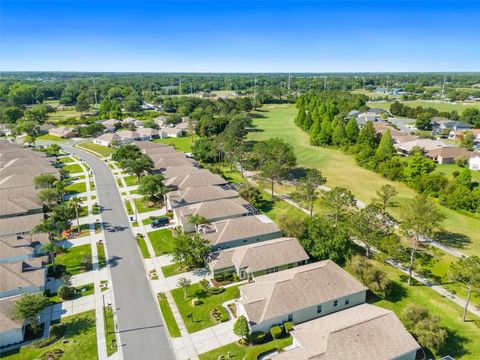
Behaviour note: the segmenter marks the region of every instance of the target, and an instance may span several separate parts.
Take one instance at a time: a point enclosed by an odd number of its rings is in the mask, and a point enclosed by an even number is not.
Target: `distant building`
[[[25,333],[25,326],[23,322],[18,320],[14,319],[13,315],[13,311],[15,303],[21,296],[17,296],[13,297],[5,298],[0,300],[0,348],[16,344],[23,342]]]
[[[469,169],[471,170],[480,171],[480,155],[473,155],[469,160]]]
[[[54,136],[60,137],[61,138],[72,138],[76,136],[75,132],[73,128],[61,127],[56,127],[58,128],[53,128],[49,130],[48,129],[48,134]]]
[[[104,120],[96,121],[99,123],[103,125],[106,129],[106,131],[110,132],[114,132],[116,130],[117,126],[117,124],[119,124],[122,122],[120,120],[114,119],[106,119],[108,120]]]
[[[400,153],[402,153],[406,155],[410,154],[413,149],[418,148],[423,148],[424,152],[428,152],[432,150],[439,149],[447,147],[451,147],[451,145],[446,143],[442,141],[429,139],[417,139],[415,140],[406,142],[396,145],[396,146]]]
[[[472,128],[472,125],[459,121],[451,120],[447,118],[441,117],[433,117],[432,120],[433,130],[439,132],[439,131],[448,130],[454,130],[452,131],[461,130],[468,130]]]
[[[425,156],[429,158],[440,164],[450,164],[454,163],[457,158],[464,157],[469,158],[473,153],[463,148],[455,147],[443,147],[445,148],[435,149],[426,152]]]

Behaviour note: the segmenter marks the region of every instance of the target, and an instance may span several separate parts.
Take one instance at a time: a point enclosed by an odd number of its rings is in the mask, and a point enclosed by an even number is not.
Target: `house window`
[[[303,261],[299,261],[298,264],[297,262],[298,266],[302,266],[302,265],[306,264],[306,260],[301,260]]]
[[[334,300],[334,307],[338,306],[338,300]]]
[[[293,263],[289,263],[291,264],[288,264],[288,269],[294,268],[293,267]]]
[[[267,269],[266,273],[269,274],[273,273],[278,272],[278,267],[275,267]]]
[[[320,314],[322,311],[322,305],[318,305],[317,308],[317,314]]]
[[[288,320],[289,322],[293,321],[293,314],[289,314],[288,316]]]
[[[345,305],[349,305],[349,298],[346,298],[345,301]]]

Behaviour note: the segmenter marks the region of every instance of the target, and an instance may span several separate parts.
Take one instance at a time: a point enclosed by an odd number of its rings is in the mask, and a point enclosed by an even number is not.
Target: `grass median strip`
[[[157,295],[157,297],[161,311],[169,332],[171,337],[180,337],[181,333],[177,323],[176,322],[174,316],[167,299],[165,294],[162,293]]]
[[[153,231],[148,233],[148,236],[153,247],[155,252],[155,256],[160,256],[171,252],[173,248],[173,235],[171,229],[164,229],[160,230]]]
[[[137,236],[137,243],[144,258],[150,258],[150,256],[146,242],[143,236]]]
[[[106,340],[107,350],[107,355],[110,356],[117,351],[116,340],[115,327],[112,307],[106,306],[104,309],[104,324]]]

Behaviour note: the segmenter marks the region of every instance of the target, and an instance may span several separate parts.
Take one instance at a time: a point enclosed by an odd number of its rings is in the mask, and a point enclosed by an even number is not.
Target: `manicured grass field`
[[[434,108],[440,111],[449,111],[456,110],[460,114],[466,109],[471,108],[475,108],[480,109],[480,103],[477,102],[473,103],[459,103],[461,102],[455,104],[443,102],[438,102],[422,100],[413,100],[411,101],[399,101],[403,104],[414,108],[420,106],[425,107],[429,107]],[[389,111],[390,107],[393,102],[367,102],[367,105],[372,108],[380,108],[385,109]]]
[[[400,192],[396,200],[400,204],[404,204],[405,200],[413,198],[416,194],[412,189],[399,182],[392,182],[371,171],[358,166],[352,157],[335,149],[312,146],[309,142],[308,134],[304,132],[293,123],[297,112],[293,105],[268,105],[256,113],[259,117],[255,118],[253,123],[256,129],[248,134],[248,140],[257,141],[263,140],[273,137],[279,137],[294,146],[299,166],[315,168],[319,169],[327,178],[326,186],[332,187],[339,186],[349,189],[360,200],[369,204],[376,195],[375,191],[383,184],[391,184]],[[454,246],[461,246],[460,242],[464,243],[462,251],[467,253],[480,255],[480,218],[463,214],[441,206],[441,210],[447,217],[442,225],[445,230],[439,237]],[[400,207],[390,209],[395,218],[400,216]]]
[[[76,173],[82,173],[83,171],[82,167],[78,164],[70,164],[72,165],[67,165],[62,167],[61,169],[71,174]]]
[[[96,152],[100,154],[105,157],[109,156],[114,150],[114,149],[104,146],[92,143],[93,142],[85,142],[87,143],[82,143],[77,146],[80,148],[82,148]]]
[[[74,183],[67,186],[66,189],[70,193],[76,194],[86,192],[87,188],[86,186],[86,182],[81,182],[77,183]]]
[[[216,360],[221,358],[227,358],[228,352],[230,355],[229,359],[244,360],[257,360],[259,355],[270,351],[282,349],[292,344],[292,337],[287,337],[285,338],[279,339],[268,342],[264,344],[251,346],[244,346],[237,343],[239,342],[232,343],[199,355],[199,360]]]
[[[66,163],[75,162],[75,159],[70,156],[64,156],[66,157],[62,157],[57,160],[62,163]]]
[[[138,178],[135,176],[128,176],[124,178],[125,182],[128,187],[138,185]]]
[[[97,243],[96,246],[97,247],[98,261],[99,268],[102,268],[106,266],[106,261],[105,250],[104,245]]]
[[[165,277],[169,277],[177,275],[183,273],[187,271],[187,269],[180,264],[174,263],[169,265],[161,267],[162,272]]]
[[[230,183],[238,184],[245,183],[246,179],[242,177],[241,173],[237,170],[236,171],[235,167],[231,170],[230,165],[216,164],[201,164],[204,168],[208,169],[214,173],[218,174],[228,181]]]
[[[140,237],[137,236],[137,243],[139,247],[142,254],[143,258],[150,258],[150,255],[144,238]]]
[[[104,310],[104,325],[106,340],[107,351],[107,355],[110,356],[116,352],[118,348],[114,345],[114,341],[116,342],[115,326],[114,322],[113,311],[110,306],[107,306],[103,308]]]
[[[436,170],[434,171],[438,172],[442,172],[446,174],[445,175],[449,176],[450,180],[454,178],[453,175],[452,175],[454,171],[461,171],[465,168],[462,168],[456,164],[438,164]],[[472,181],[475,181],[480,183],[480,171],[471,171]]]
[[[88,284],[76,287],[76,291],[75,295],[67,300],[71,300],[90,295],[94,294],[94,285],[95,284],[92,283]],[[48,298],[51,303],[61,303],[63,300],[57,295],[59,294],[55,294],[48,297]],[[84,289],[86,290],[82,292],[83,288]]]
[[[148,233],[148,236],[153,247],[155,252],[155,256],[160,256],[168,253],[172,251],[173,245],[173,235],[171,229],[163,229],[154,231]]]
[[[138,213],[151,212],[149,211],[159,210],[159,208],[157,207],[150,207],[145,203],[144,199],[140,198],[135,198],[134,201],[136,208]]]
[[[170,336],[175,337],[180,337],[181,333],[177,323],[176,322],[173,314],[167,299],[165,295],[163,294],[158,294],[157,298],[159,303],[163,318],[167,326]]]
[[[66,324],[66,330],[63,338],[69,342],[63,343],[61,339],[53,344],[41,349],[34,348],[30,346],[25,346],[7,353],[2,353],[1,357],[7,360],[32,360],[37,359],[44,353],[53,349],[60,349],[64,350],[61,360],[77,360],[81,357],[82,360],[95,360],[98,358],[97,351],[96,329],[95,322],[95,311],[91,310],[79,314],[62,318],[61,323]]]
[[[132,215],[134,214],[132,206],[130,203],[131,202],[127,200],[124,202],[127,210],[128,215]]]
[[[75,246],[65,250],[64,252],[56,256],[56,265],[64,265],[66,268],[66,272],[72,275],[78,274],[83,271],[80,265],[81,259],[86,255],[91,255],[91,246],[88,244],[85,245]]]
[[[373,300],[373,304],[392,310],[401,318],[403,310],[410,304],[417,304],[428,309],[432,314],[440,316],[441,320],[441,325],[447,329],[449,335],[445,349],[441,355],[449,354],[455,358],[468,360],[472,360],[480,358],[480,342],[479,319],[470,314],[468,316],[468,322],[463,322],[461,317],[463,312],[462,308],[454,303],[438,294],[426,286],[415,283],[411,286],[406,286],[406,275],[392,267],[377,263],[383,270],[387,271],[389,278],[395,282],[394,292],[388,299],[378,300]]]
[[[192,144],[192,139],[191,135],[186,137],[177,138],[155,139],[154,142],[157,142],[172,145],[179,151],[184,152],[191,152]]]
[[[36,138],[37,142],[38,140],[43,141],[50,141],[61,142],[66,141],[69,139],[64,139],[60,137],[52,135],[46,134],[45,134]]]
[[[194,284],[189,287],[187,299],[184,296],[184,292],[182,288],[177,288],[172,291],[172,295],[178,307],[189,333],[192,333],[209,327],[218,324],[212,319],[211,312],[216,308],[222,313],[222,319],[228,320],[228,316],[225,309],[222,307],[222,303],[237,298],[239,295],[239,291],[237,286],[225,288],[224,292],[220,294],[212,295],[205,292],[199,284]],[[194,298],[200,299],[203,303],[196,306],[191,305]],[[192,313],[191,317],[187,316]]]

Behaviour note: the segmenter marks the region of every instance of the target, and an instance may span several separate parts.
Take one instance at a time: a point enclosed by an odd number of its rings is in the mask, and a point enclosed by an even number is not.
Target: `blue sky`
[[[36,1],[31,2],[2,0],[0,6],[0,70],[119,71],[176,72],[328,72],[433,71],[480,71],[480,2],[444,1],[353,1],[271,1],[267,2],[227,1]]]

